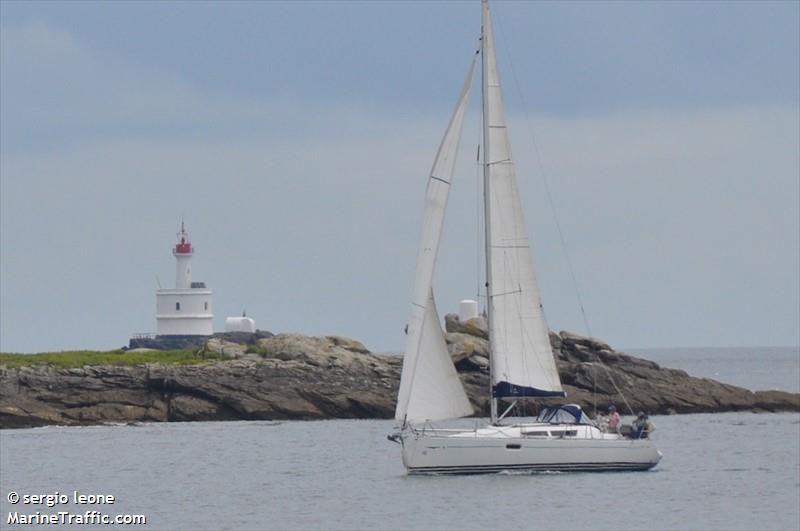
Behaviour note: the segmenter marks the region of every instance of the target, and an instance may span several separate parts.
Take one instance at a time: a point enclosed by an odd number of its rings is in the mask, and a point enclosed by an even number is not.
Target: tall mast
[[[489,165],[492,161],[486,161],[489,154],[489,129],[490,125],[486,101],[488,89],[488,73],[487,34],[491,32],[490,23],[488,0],[482,0],[481,56],[482,60],[481,76],[482,80],[482,97],[483,133],[482,137],[483,143],[483,173],[484,195],[484,224],[486,271],[486,305],[488,330],[491,330],[493,300],[492,295],[493,288],[490,281],[491,261],[491,233],[489,229],[490,217],[490,206]],[[490,346],[489,367],[489,382],[490,412],[491,424],[495,424],[497,420],[497,400],[493,395],[494,347],[495,340],[490,332],[489,337]],[[493,54],[493,49],[488,51]]]

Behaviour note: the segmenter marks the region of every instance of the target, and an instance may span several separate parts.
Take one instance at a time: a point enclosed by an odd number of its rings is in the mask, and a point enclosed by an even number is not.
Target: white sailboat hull
[[[512,426],[491,426],[470,431],[456,430],[405,430],[401,435],[403,462],[410,474],[431,473],[481,473],[520,470],[527,471],[603,471],[646,470],[655,466],[662,456],[649,439],[629,439],[616,434],[605,433],[592,426],[531,424]],[[547,432],[564,432],[569,435],[532,435],[528,434]]]

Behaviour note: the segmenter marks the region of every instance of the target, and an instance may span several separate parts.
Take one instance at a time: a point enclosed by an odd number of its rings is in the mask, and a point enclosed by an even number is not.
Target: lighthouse
[[[156,294],[157,302],[157,336],[209,336],[213,334],[212,290],[208,289],[203,282],[192,282],[191,261],[194,251],[183,222],[181,222],[181,228],[178,234],[178,240],[173,249],[172,253],[176,260],[176,280],[174,289],[159,289]]]

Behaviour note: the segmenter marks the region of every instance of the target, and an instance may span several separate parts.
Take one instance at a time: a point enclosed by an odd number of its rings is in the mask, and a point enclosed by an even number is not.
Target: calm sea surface
[[[800,347],[771,347],[727,348],[717,347],[713,348],[634,349],[629,349],[629,353],[654,361],[665,367],[680,368],[686,370],[693,376],[710,378],[753,390],[779,390],[793,392],[800,392]]]
[[[7,525],[9,511],[50,513],[95,510],[108,514],[145,514],[148,525],[119,527],[129,529],[690,529],[800,529],[800,414],[731,413],[656,417],[656,441],[665,458],[653,471],[617,473],[550,473],[506,475],[407,477],[399,459],[399,447],[384,438],[392,429],[392,421],[246,422],[159,424],[73,428],[54,427],[0,431],[0,529],[38,527]],[[797,349],[760,349],[751,356],[737,349],[678,349],[646,352],[657,362],[703,376],[714,376],[746,387],[797,390],[800,356]],[[10,505],[7,493],[34,494],[70,493],[74,491],[115,495],[115,505]]]

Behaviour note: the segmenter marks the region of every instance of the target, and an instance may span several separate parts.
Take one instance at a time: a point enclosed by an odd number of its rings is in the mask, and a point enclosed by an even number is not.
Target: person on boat
[[[644,438],[648,438],[650,433],[655,430],[654,426],[645,413],[640,411],[636,419],[632,425],[633,430],[631,435],[633,439]]]
[[[620,423],[620,416],[616,409],[615,405],[611,404],[608,408],[607,423],[607,427],[609,431],[618,432]]]

